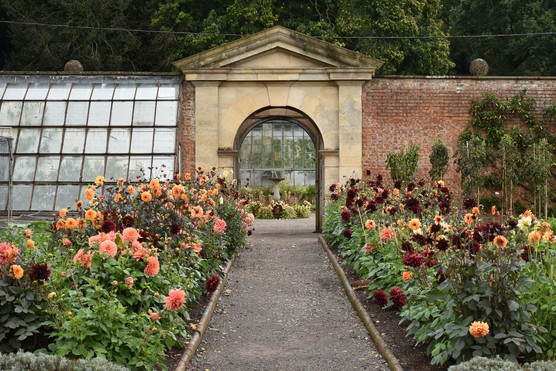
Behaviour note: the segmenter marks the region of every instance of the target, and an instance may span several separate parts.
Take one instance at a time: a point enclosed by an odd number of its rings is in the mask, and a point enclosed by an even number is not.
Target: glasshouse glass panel
[[[67,102],[59,102],[47,101],[46,104],[45,112],[44,116],[43,125],[48,126],[63,126],[64,124]]]
[[[59,153],[61,149],[62,137],[62,128],[43,128],[41,138],[40,148],[39,153]]]
[[[57,84],[51,86],[48,96],[47,100],[67,100],[69,96],[71,85],[72,84]]]
[[[33,200],[31,208],[33,210],[54,210],[54,203],[56,192],[56,187],[51,185],[36,185],[35,190],[33,196]]]
[[[71,125],[84,126],[87,121],[88,112],[89,108],[89,102],[68,102],[68,108],[66,118],[66,125]]]
[[[108,153],[129,153],[130,147],[131,133],[131,129],[125,129],[112,129],[110,132],[109,140]]]
[[[0,210],[7,210],[8,208],[8,187],[9,186],[0,184]]]
[[[45,100],[49,90],[50,85],[45,83],[33,83],[35,84],[31,84],[29,89],[26,95],[25,100]]]
[[[89,85],[82,85],[74,84],[71,90],[70,97],[69,95],[69,100],[89,100],[91,96],[92,91],[92,87]]]
[[[63,156],[61,161],[59,177],[59,181],[79,181],[81,176],[81,172],[83,160],[83,157],[77,156]]]
[[[158,100],[177,100],[179,96],[179,85],[175,84],[177,85],[162,85],[159,87],[158,96]]]
[[[84,161],[83,170],[83,177],[82,181],[87,182],[91,182],[95,180],[97,176],[104,176],[105,164],[105,158],[102,156],[87,156]]]
[[[131,149],[131,153],[152,153],[153,129],[145,128],[137,128],[133,129]]]
[[[32,181],[35,173],[36,157],[16,156],[15,159],[13,178],[14,181]]]
[[[107,129],[89,129],[87,136],[86,142],[85,153],[105,153],[107,146]]]
[[[156,129],[154,139],[154,146],[153,153],[175,153],[175,144],[176,136],[175,129]]]
[[[72,128],[68,128],[65,132],[63,148],[63,153],[84,153],[85,133],[85,129]]]
[[[4,92],[5,92],[6,86],[8,84],[1,82],[0,83],[0,98],[1,100]]]
[[[125,102],[113,102],[112,114],[111,125],[114,126],[130,126],[132,121],[133,111],[133,101]]]
[[[176,126],[177,117],[178,101],[158,101],[157,104],[155,123],[158,126]]]
[[[0,182],[8,182],[10,177],[10,157],[9,155],[6,151],[5,153],[0,153]]]
[[[8,84],[5,92],[3,98],[3,100],[23,100],[27,91],[28,85],[29,84]]]
[[[152,126],[154,122],[155,105],[155,101],[136,101],[134,110],[133,119],[133,126]]]
[[[94,88],[93,93],[91,99],[94,100],[111,100],[114,93],[115,85],[113,84],[94,84]]]
[[[14,210],[29,210],[31,201],[32,185],[14,185],[12,192],[13,199],[12,206]]]
[[[54,157],[53,155],[48,157],[40,157],[38,160],[37,172],[35,176],[35,181],[56,181],[58,173],[60,163],[60,159],[58,156]]]
[[[151,175],[150,166],[151,168],[151,157],[145,157],[133,156],[130,158],[129,173],[128,179],[133,180],[137,178],[143,178],[150,179]]]
[[[110,120],[110,116],[111,102],[91,102],[90,107],[88,125],[91,126],[108,126]]]
[[[42,122],[45,104],[46,103],[42,102],[29,101],[24,103],[22,115],[21,120],[21,126],[40,126]]]
[[[135,99],[138,100],[155,100],[157,95],[157,91],[158,89],[156,85],[154,84],[141,84],[137,89],[137,91]]]
[[[22,102],[9,102],[3,101],[5,102],[0,102],[1,106],[0,107],[0,125],[13,126],[19,126],[20,117],[22,109]]]
[[[21,129],[19,135],[17,149],[16,153],[37,153],[38,147],[40,136],[40,129]]]
[[[107,164],[110,164],[106,167],[106,171],[105,178],[108,180],[112,179],[116,180],[121,177],[125,179],[128,175],[128,162],[129,158],[126,156],[108,156]]]
[[[136,85],[134,84],[121,84],[116,86],[116,89],[114,95],[114,100],[133,100],[135,97]]]
[[[152,176],[161,179],[169,179],[173,178],[174,162],[174,156],[157,156],[153,158],[153,165]]]
[[[73,207],[75,204],[75,200],[79,199],[79,195],[80,187],[77,185],[59,185],[58,190],[56,195],[55,210],[58,210],[64,208]]]

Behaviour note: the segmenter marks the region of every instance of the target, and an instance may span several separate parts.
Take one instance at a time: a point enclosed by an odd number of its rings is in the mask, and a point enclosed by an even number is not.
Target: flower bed
[[[205,292],[215,290],[224,264],[245,242],[253,216],[244,211],[236,190],[223,180],[206,174],[199,168],[196,178],[186,174],[169,181],[155,179],[134,183],[119,179],[114,186],[105,185],[102,176],[84,194],[86,201],[78,200],[74,208],[61,210],[53,223],[33,223],[26,229],[14,226],[0,235],[0,352],[9,352],[20,349],[33,351],[39,349],[70,358],[103,358],[134,369],[150,369],[163,366],[164,356],[169,348],[182,346],[189,306]]]
[[[455,208],[450,191],[441,181],[429,186],[422,182],[403,187],[398,181],[391,190],[383,186],[381,177],[366,183],[353,179],[344,185],[333,185],[325,217],[324,234],[328,242],[337,246],[345,262],[351,265],[361,278],[369,280],[368,295],[383,307],[397,307],[410,335],[419,343],[426,344],[433,365],[464,361],[476,356],[490,356],[497,355],[513,360],[555,359],[556,331],[555,327],[556,309],[552,303],[556,288],[554,273],[556,254],[551,223],[538,220],[529,210],[519,218],[502,221],[494,208],[486,217],[484,210],[473,200],[466,200],[462,209]]]

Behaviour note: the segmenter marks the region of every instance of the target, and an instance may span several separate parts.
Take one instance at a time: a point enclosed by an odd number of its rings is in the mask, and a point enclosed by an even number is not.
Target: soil
[[[408,336],[404,326],[399,324],[401,318],[395,308],[384,309],[369,299],[367,293],[363,291],[356,290],[357,297],[366,309],[375,326],[390,349],[400,363],[404,370],[419,371],[443,371],[447,370],[449,365],[445,366],[434,366],[430,364],[430,359],[426,352],[426,345],[416,345],[414,340]],[[332,247],[330,248],[340,263],[350,282],[355,282],[361,280],[349,266],[341,264],[341,257],[338,256],[337,250]]]

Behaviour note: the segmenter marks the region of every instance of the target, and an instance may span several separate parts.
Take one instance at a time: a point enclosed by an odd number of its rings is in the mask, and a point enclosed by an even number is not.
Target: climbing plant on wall
[[[534,208],[537,213],[548,213],[550,179],[553,178],[551,171],[554,160],[553,150],[556,139],[547,129],[546,124],[556,117],[556,103],[552,103],[543,109],[541,116],[534,99],[528,96],[525,89],[509,99],[503,100],[492,92],[486,93],[482,99],[472,101],[470,111],[473,117],[468,128],[458,137],[458,148],[455,161],[462,176],[462,188],[467,197],[477,192],[477,197],[486,191],[501,192],[504,212],[512,213],[515,196],[528,207]]]

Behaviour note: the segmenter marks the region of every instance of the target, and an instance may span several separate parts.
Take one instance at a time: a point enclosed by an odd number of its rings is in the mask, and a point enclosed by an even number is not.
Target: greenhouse
[[[13,162],[11,209],[20,211],[41,210],[53,210],[72,205],[86,187],[98,176],[104,176],[108,183],[115,182],[120,176],[129,179],[171,176],[176,164],[176,136],[179,96],[181,78],[174,76],[103,76],[3,75],[0,80],[0,136],[5,139],[0,144],[0,210],[9,209],[9,152],[7,142],[11,143]]]

